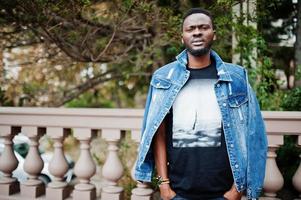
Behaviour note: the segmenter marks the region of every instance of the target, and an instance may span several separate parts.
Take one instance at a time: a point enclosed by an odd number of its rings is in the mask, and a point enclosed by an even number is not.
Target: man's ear
[[[217,36],[216,35],[216,31],[215,30],[213,31],[214,33],[213,41],[215,41]]]
[[[184,44],[184,41],[182,36],[181,39],[182,44]]]

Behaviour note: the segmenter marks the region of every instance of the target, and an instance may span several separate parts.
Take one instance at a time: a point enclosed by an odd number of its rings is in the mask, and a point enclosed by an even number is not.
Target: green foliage
[[[217,40],[215,41],[213,45],[213,49],[218,52],[218,54],[222,57],[224,61],[229,62],[233,61],[232,60],[232,40],[233,26],[234,24],[232,20],[232,7],[228,5],[233,1],[218,1],[218,2],[211,5],[207,8],[212,11],[211,12],[213,15],[214,19],[214,23],[216,31]]]
[[[298,87],[286,92],[284,96],[282,103],[281,101],[281,106],[284,110],[291,111],[301,111],[301,87]]]
[[[80,33],[79,32],[74,30],[75,31],[70,31],[67,33],[68,37],[66,38],[68,38],[68,42],[73,43],[77,41],[80,35]]]
[[[258,38],[258,54],[261,55],[258,59],[256,68],[251,69],[250,79],[252,84],[254,85],[254,89],[255,89],[260,106],[262,110],[279,110],[279,106],[282,95],[282,92],[278,89],[278,85],[277,80],[275,77],[275,70],[273,67],[271,59],[267,56],[266,55],[267,48],[265,43],[263,39],[262,38]]]
[[[297,65],[299,66],[296,66],[297,70],[295,76],[296,80],[301,80],[301,65]]]
[[[0,87],[0,106],[13,106],[13,102],[6,97],[5,95],[5,91]]]
[[[107,44],[109,39],[107,38],[100,38],[95,41],[96,45],[96,47],[98,50],[102,50],[106,45]]]
[[[124,5],[125,10],[128,10],[133,6],[134,2],[133,0],[125,0],[123,1],[122,2],[123,7]]]
[[[81,0],[81,3],[84,5],[90,5],[91,3],[91,1],[89,0]]]
[[[98,92],[96,91],[88,91],[80,96],[80,97],[73,100],[64,105],[66,106],[64,107],[77,108],[75,107],[90,108],[97,108],[101,107],[106,108],[110,108],[114,107],[114,105],[112,101],[109,101],[105,98],[100,96]]]
[[[233,49],[234,53],[239,53],[240,55],[240,64],[249,69],[253,68],[256,66],[252,66],[252,61],[257,59],[256,55],[254,51],[258,50],[257,40],[259,36],[256,29],[250,25],[246,25],[242,23],[235,23],[233,25],[238,43],[236,49]],[[238,21],[242,21],[239,17]]]

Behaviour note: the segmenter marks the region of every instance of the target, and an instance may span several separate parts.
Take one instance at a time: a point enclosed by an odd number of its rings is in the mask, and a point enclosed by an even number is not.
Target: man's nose
[[[193,33],[194,36],[199,36],[203,34],[201,30],[202,29],[196,28]]]

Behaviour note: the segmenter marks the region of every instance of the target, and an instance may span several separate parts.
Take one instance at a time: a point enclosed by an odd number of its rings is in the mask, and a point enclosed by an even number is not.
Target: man
[[[239,66],[223,62],[216,52],[210,49],[216,36],[211,13],[203,9],[193,8],[187,12],[183,19],[182,30],[182,41],[186,49],[177,56],[177,60],[158,69],[153,75],[146,103],[142,131],[142,135],[135,175],[137,180],[144,181],[151,181],[154,166],[156,166],[161,196],[163,200],[173,199],[178,200],[223,199],[236,200],[241,199],[242,192],[246,192],[247,199],[258,199],[263,184],[267,151],[267,142],[264,125],[256,97],[248,82],[246,70]]]

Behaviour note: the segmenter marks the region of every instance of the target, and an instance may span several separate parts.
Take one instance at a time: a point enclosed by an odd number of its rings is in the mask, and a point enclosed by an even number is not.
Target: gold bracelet
[[[170,183],[170,180],[168,178],[164,179],[160,176],[158,176],[157,179],[158,180],[157,184],[160,186],[162,184],[166,184]]]
[[[160,183],[159,186],[159,187],[164,184],[169,184],[171,182],[168,180],[165,181]]]

